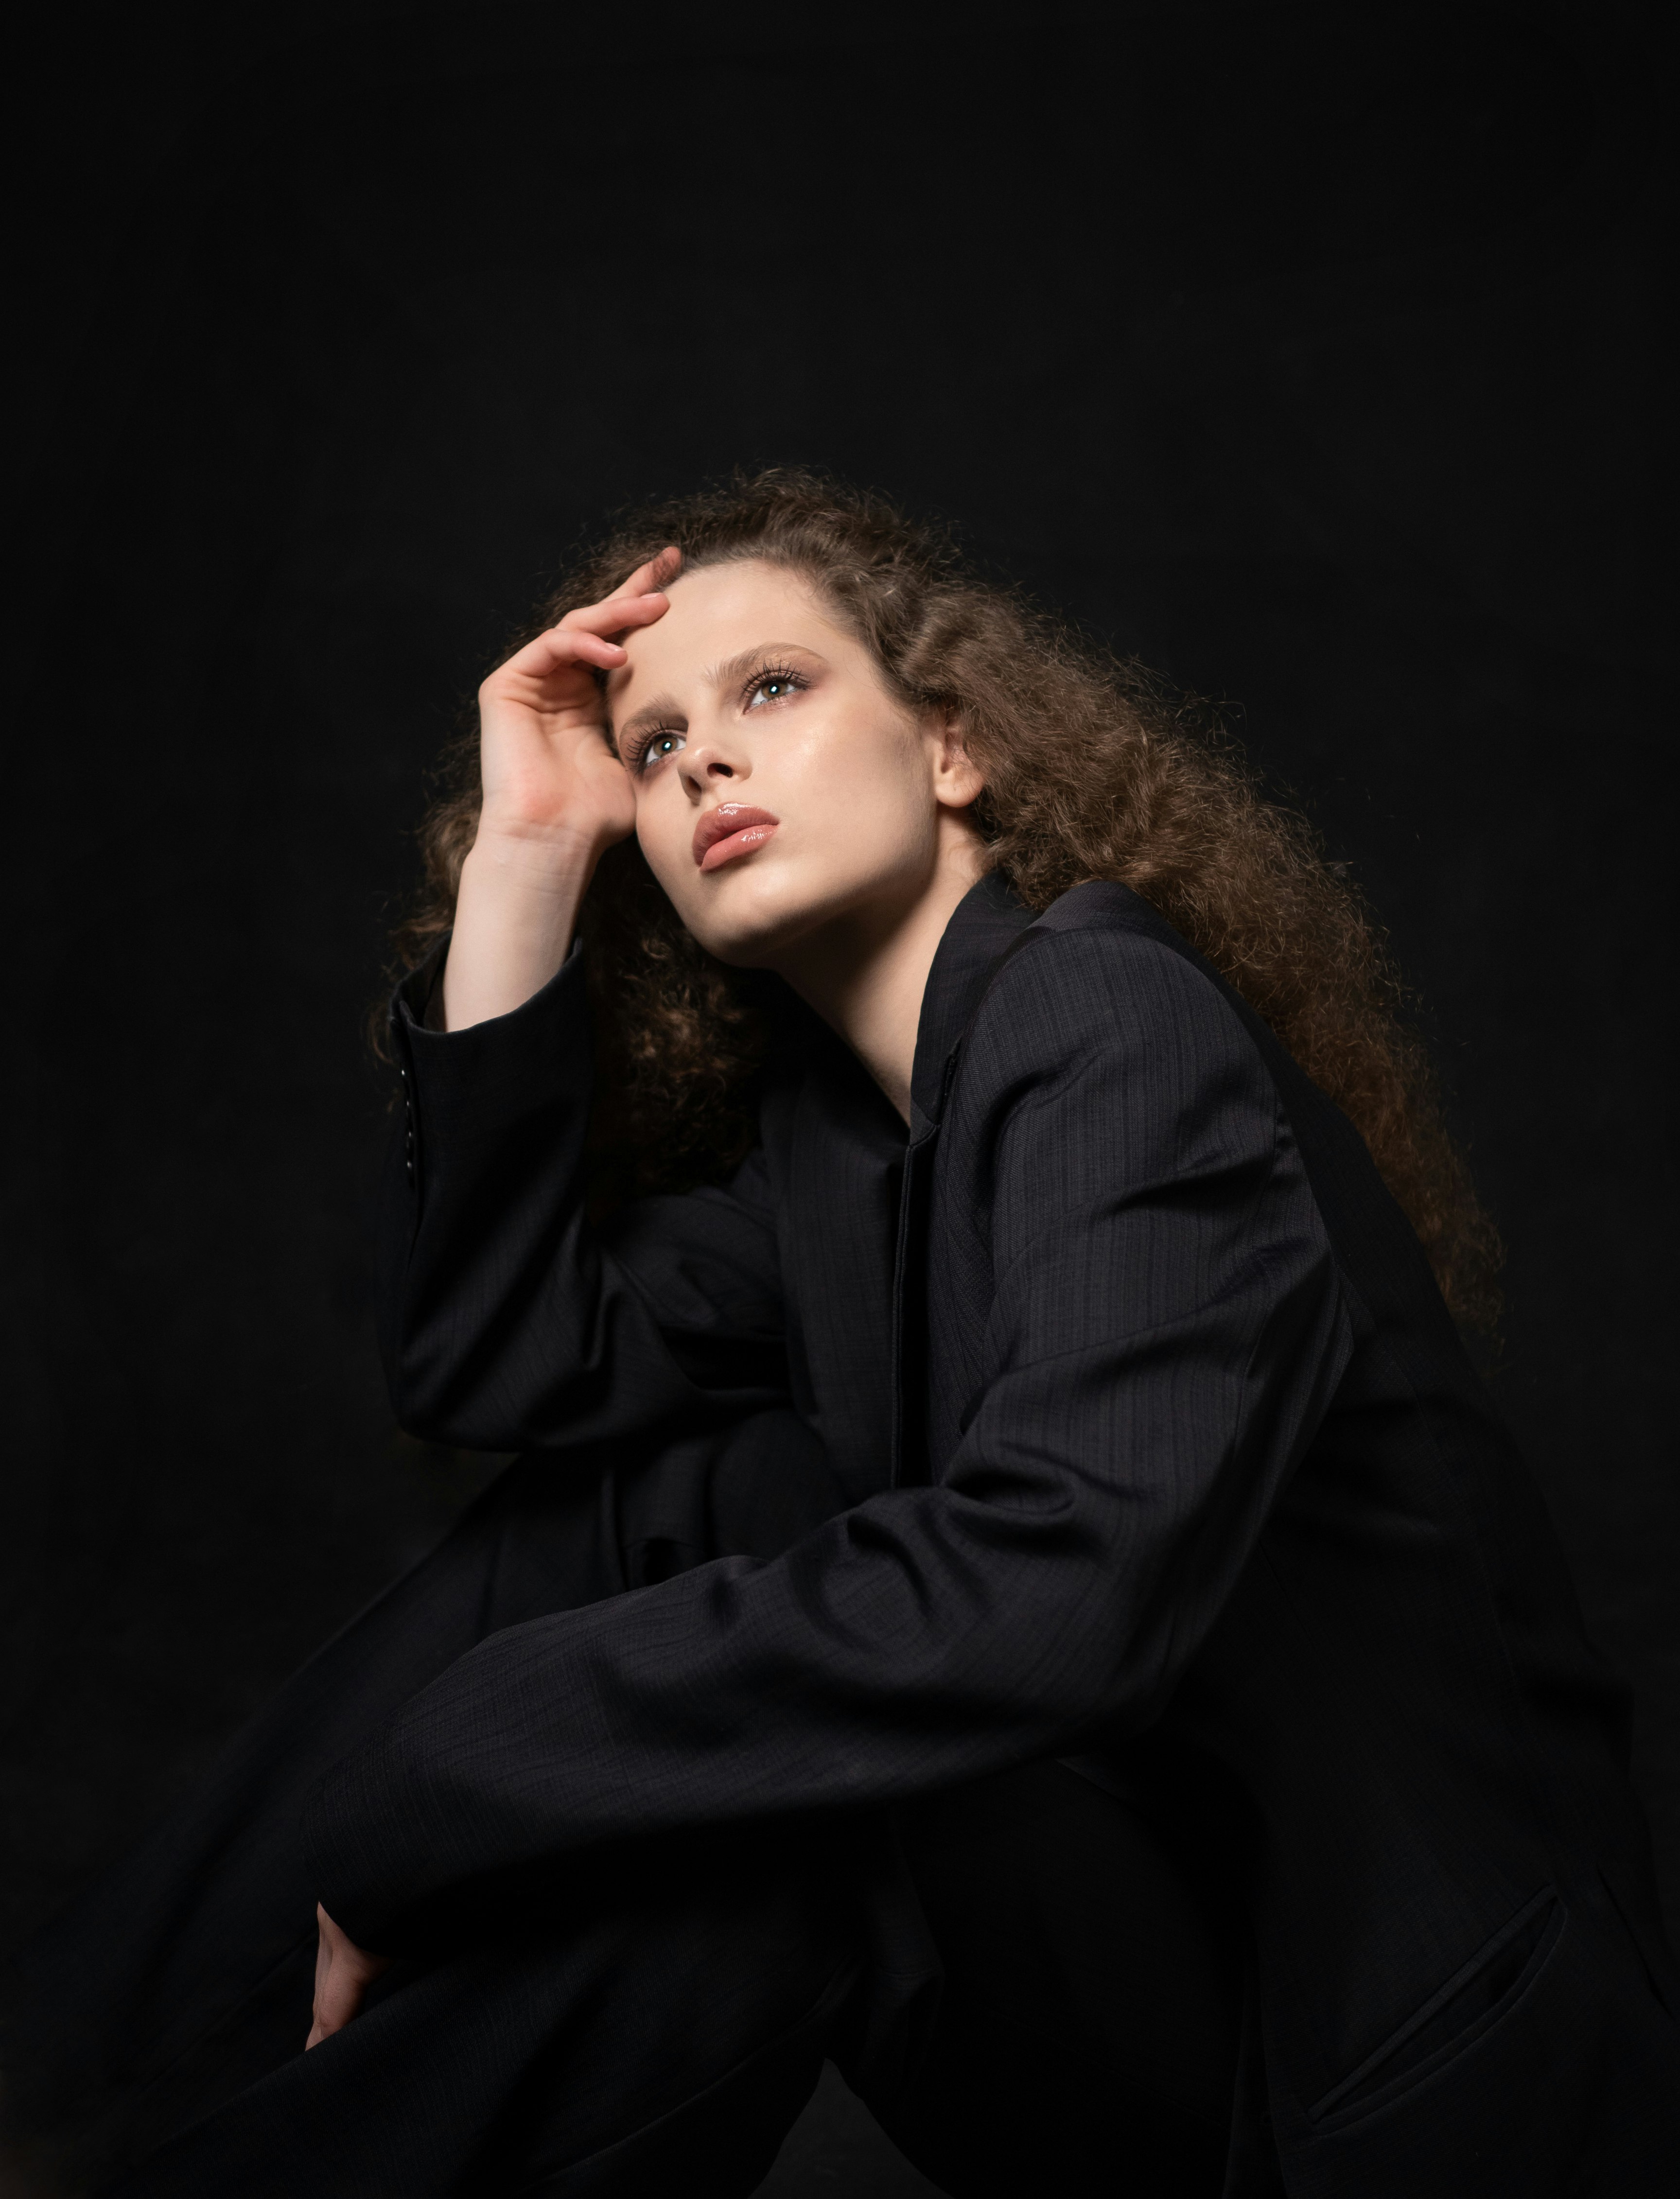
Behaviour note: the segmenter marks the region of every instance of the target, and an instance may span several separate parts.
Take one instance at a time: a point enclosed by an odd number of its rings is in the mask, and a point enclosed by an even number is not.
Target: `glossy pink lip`
[[[763,844],[775,831],[780,820],[767,811],[742,803],[725,802],[701,817],[692,840],[694,859],[703,872],[711,872]]]

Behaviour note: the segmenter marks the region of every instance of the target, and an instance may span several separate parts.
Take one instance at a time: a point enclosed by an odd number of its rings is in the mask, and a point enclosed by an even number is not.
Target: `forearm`
[[[952,1214],[984,1216],[989,1271],[959,1293],[936,1266],[929,1281],[931,1486],[878,1495],[762,1566],[728,1558],[641,1592],[508,1629],[463,1659],[323,1784],[307,1836],[319,1892],[363,1945],[423,1944],[444,1907],[481,1881],[597,1841],[782,1812],[895,1802],[1150,1722],[1218,1619],[1333,1394],[1350,1348],[1351,1320],[1332,1247],[1275,1087],[1241,1023],[1205,977],[1153,945],[1126,953],[1078,938],[1015,958],[947,1105],[942,1138]]]
[[[898,1802],[1150,1724],[1217,1621],[1346,1366],[1350,1332],[1338,1272],[1297,1155],[1286,1149],[1258,1186],[1243,1165],[1187,1201],[1179,1179],[1117,1215],[1109,1202],[1059,1220],[1005,1280],[979,1405],[937,1485],[890,1490],[820,1527],[768,1564],[726,1558],[641,1592],[510,1628],[468,1653],[324,1782],[310,1809],[307,1839],[318,1893],[360,1943],[385,1951],[423,1946],[458,1910],[505,1899],[505,1876],[598,1841],[788,1813]],[[1043,1300],[1117,1233],[1121,1266],[1150,1262],[1178,1277],[1176,1299],[1128,1331],[1111,1292],[1070,1307],[1060,1350],[1024,1355]]]
[[[599,681],[625,662],[625,650],[610,636],[656,622],[667,608],[656,561],[632,575],[613,598],[568,615],[514,654],[480,689],[481,805],[477,839],[463,867],[451,949],[441,991],[445,1028],[454,1032],[506,1015],[529,1000],[556,974],[569,948],[582,897],[601,852],[634,829],[634,802],[629,779],[610,740]]]
[[[826,1524],[769,1564],[726,1558],[639,1593],[508,1628],[464,1656],[322,1783],[306,1812],[305,1839],[318,1890],[363,1945],[411,1952],[506,1900],[515,1875],[593,1843],[784,1814],[900,1802],[1150,1723],[1218,1615],[1345,1362],[1345,1326],[1331,1262],[1308,1254],[1277,1296],[1275,1279],[1179,1327],[1021,1372],[996,1385],[945,1485],[890,1491]],[[1072,1395],[1101,1402],[1061,1456],[1047,1440]]]
[[[581,901],[600,850],[585,837],[568,832],[518,835],[481,831],[462,868],[451,947],[436,1000],[441,1006],[441,1028],[455,1032],[511,1012],[535,995],[557,974],[570,947]]]

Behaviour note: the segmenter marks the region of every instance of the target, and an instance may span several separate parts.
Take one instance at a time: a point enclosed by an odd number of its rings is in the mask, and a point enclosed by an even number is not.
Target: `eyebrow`
[[[757,645],[710,668],[702,675],[702,684],[720,690],[744,680],[751,670],[779,654],[797,654],[826,665],[829,660],[808,644],[772,641]],[[671,697],[661,694],[642,705],[620,726],[615,726],[610,715],[607,731],[614,747],[621,752],[622,744],[642,732],[683,715],[680,705]]]
[[[609,713],[607,728],[610,743],[621,755],[625,743],[643,731],[655,726],[682,713],[674,698],[662,695],[652,699],[639,709],[621,726],[615,726]]]

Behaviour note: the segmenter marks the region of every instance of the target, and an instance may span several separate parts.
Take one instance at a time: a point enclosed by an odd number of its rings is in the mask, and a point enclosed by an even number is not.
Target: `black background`
[[[489,1464],[411,1443],[392,1426],[370,1340],[366,1188],[385,1100],[362,1036],[392,902],[410,887],[423,767],[544,577],[613,505],[751,463],[818,461],[955,521],[983,559],[1230,709],[1257,760],[1302,799],[1374,896],[1430,1008],[1458,1120],[1511,1251],[1502,1399],[1544,1483],[1599,1640],[1636,1685],[1638,1769],[1680,1922],[1680,1489],[1673,1467],[1664,917],[1672,837],[1670,643],[1657,487],[1671,400],[1655,335],[1664,127],[1643,16],[1627,6],[1243,5],[960,13],[467,7],[399,14],[295,4],[58,26],[19,80],[12,462],[19,465],[7,761],[7,1220],[3,1939],[15,1938],[188,1783],[295,1663],[439,1533]]]

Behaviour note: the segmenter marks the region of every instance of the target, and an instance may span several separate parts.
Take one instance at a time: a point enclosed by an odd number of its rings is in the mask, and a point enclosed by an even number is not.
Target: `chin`
[[[776,967],[808,925],[766,913],[747,919],[720,923],[715,920],[687,924],[687,928],[709,953],[729,966],[744,969]]]
[[[828,898],[790,892],[787,881],[768,877],[758,878],[744,874],[719,881],[721,890],[677,908],[687,929],[707,951],[731,967],[774,968],[798,941],[834,913]]]

